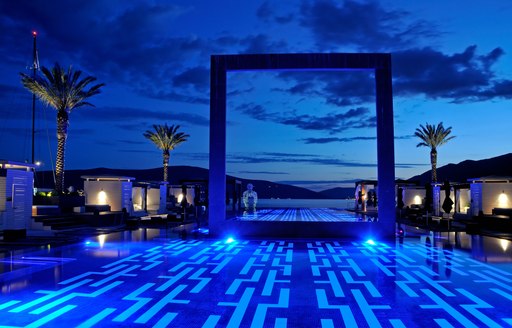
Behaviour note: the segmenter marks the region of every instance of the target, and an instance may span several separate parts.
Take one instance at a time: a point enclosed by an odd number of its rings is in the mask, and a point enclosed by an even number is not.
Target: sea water
[[[259,199],[257,203],[257,208],[332,208],[353,209],[355,205],[355,199]]]

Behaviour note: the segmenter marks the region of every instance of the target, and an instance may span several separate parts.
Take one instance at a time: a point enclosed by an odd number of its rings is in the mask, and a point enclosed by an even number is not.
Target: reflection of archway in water
[[[332,53],[330,54],[268,54],[246,55],[212,55],[211,60],[210,126],[209,208],[209,226],[212,235],[220,236],[229,232],[250,236],[278,236],[289,235],[298,237],[302,236],[335,237],[358,237],[370,235],[383,238],[394,238],[395,232],[394,150],[394,138],[391,70],[391,54],[348,54]],[[275,222],[267,224],[260,222],[244,222],[240,224],[236,221],[226,220],[226,92],[228,71],[261,70],[322,70],[346,70],[350,69],[373,70],[375,74],[376,88],[377,146],[378,177],[380,205],[378,209],[379,223],[360,226],[352,222],[322,222],[312,226],[303,222],[284,225]]]

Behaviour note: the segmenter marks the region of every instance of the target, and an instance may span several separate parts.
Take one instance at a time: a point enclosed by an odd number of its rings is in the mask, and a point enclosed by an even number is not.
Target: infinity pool
[[[255,211],[245,211],[237,215],[235,219],[249,221],[282,221],[305,222],[366,222],[376,220],[376,215],[366,215],[345,210],[341,208],[262,208]]]
[[[147,327],[382,327],[495,327],[512,325],[512,244],[508,241],[455,233],[422,235],[386,243],[375,241],[295,240],[261,240],[257,241],[197,239],[179,240],[164,230],[141,229],[134,231],[94,237],[77,244],[55,248],[46,247],[33,251],[5,253],[0,271],[0,325],[12,327],[58,326],[65,327]]]

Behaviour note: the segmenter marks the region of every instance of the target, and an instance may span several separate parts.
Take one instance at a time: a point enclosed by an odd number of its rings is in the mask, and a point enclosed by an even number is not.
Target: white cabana
[[[167,190],[167,182],[138,182],[134,184],[132,191],[133,206],[135,211],[143,211],[149,213],[163,214],[167,212],[166,210]]]
[[[27,228],[30,228],[31,220],[33,197],[33,187],[34,175],[33,171],[35,165],[31,164],[0,160],[0,230],[2,230],[4,235],[4,240],[10,240],[25,237]]]
[[[132,214],[133,210],[132,197],[132,182],[136,179],[132,177],[116,176],[81,176],[84,180],[84,187],[85,201],[86,205],[109,205],[111,211],[122,211],[124,207],[128,213]]]
[[[471,206],[470,211],[471,215],[478,216],[480,212],[484,214],[492,214],[493,208],[502,208],[507,209],[512,208],[512,177],[489,176],[481,178],[469,179],[470,184]]]
[[[410,207],[413,205],[422,205],[426,196],[426,191],[424,187],[418,186],[401,186],[401,187],[403,191],[403,199],[404,207]]]

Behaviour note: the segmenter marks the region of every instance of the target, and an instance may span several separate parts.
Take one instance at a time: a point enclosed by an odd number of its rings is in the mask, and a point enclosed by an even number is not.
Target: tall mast
[[[35,162],[35,115],[36,97],[34,92],[32,99],[32,140],[31,159],[31,163],[34,164]],[[35,80],[37,73],[38,66],[37,50],[36,45],[37,33],[38,32],[34,31],[32,32],[33,38],[33,63],[32,67],[33,71],[33,77]]]

